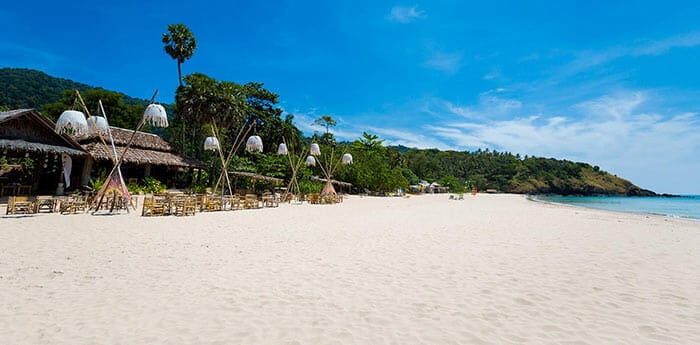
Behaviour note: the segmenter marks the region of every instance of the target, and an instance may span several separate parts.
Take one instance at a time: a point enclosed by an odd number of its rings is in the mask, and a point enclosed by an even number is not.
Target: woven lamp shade
[[[278,147],[277,154],[280,155],[287,155],[288,153],[288,149],[285,143],[280,143]]]
[[[105,117],[99,116],[92,116],[87,119],[88,131],[89,134],[93,134],[98,133],[107,134],[109,131],[109,125]]]
[[[316,161],[315,157],[310,155],[309,157],[308,155],[305,161],[305,164],[308,166],[314,166],[316,165]]]
[[[159,127],[166,128],[168,127],[168,122],[167,115],[165,109],[162,105],[158,104],[149,104],[144,112],[143,118],[145,122],[150,124],[155,127]]]
[[[65,134],[80,135],[88,133],[88,125],[85,116],[82,112],[73,110],[67,110],[61,114],[56,122],[56,132],[60,134]]]
[[[218,150],[220,146],[219,142],[217,138],[213,136],[212,136],[205,138],[204,145],[204,150],[207,150],[214,151]]]
[[[321,154],[319,145],[316,143],[312,143],[310,147],[310,154],[314,156],[317,156]]]
[[[252,136],[250,137],[249,137],[246,143],[246,150],[252,152],[263,152],[263,144],[262,140],[260,136]]]

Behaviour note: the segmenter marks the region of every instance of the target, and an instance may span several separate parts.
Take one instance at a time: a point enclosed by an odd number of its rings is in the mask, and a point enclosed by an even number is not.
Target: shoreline
[[[621,210],[614,210],[602,208],[591,207],[582,205],[572,204],[541,199],[542,195],[526,195],[526,199],[530,201],[535,202],[553,205],[577,208],[607,212],[645,216],[659,217],[665,219],[678,220],[694,222],[700,222],[700,218],[697,218],[689,216],[685,216],[674,214],[667,214],[641,211]],[[667,198],[664,196],[659,196],[657,197],[641,197],[644,198]],[[696,195],[689,195],[687,196],[678,196],[681,197],[693,197]],[[624,197],[627,198],[638,198],[636,197]],[[585,198],[589,196],[579,196]]]

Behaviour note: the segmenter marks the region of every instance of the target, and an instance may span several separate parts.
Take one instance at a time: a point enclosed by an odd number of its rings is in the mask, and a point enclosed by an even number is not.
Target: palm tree
[[[183,24],[180,23],[176,24],[172,24],[168,25],[168,33],[162,33],[162,41],[165,45],[164,48],[167,54],[177,61],[178,71],[178,77],[180,86],[182,86],[181,65],[186,60],[192,57],[196,48],[196,40],[192,32]]]

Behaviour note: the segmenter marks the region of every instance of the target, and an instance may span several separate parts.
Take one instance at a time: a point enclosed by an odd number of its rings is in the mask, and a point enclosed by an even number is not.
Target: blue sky
[[[484,2],[444,1],[324,1],[234,2],[153,1],[144,4],[130,0],[111,3],[36,1],[5,3],[0,9],[0,66],[36,68],[53,75],[124,92],[134,97],[149,98],[155,88],[160,88],[160,102],[171,102],[177,82],[176,62],[164,53],[160,38],[169,23],[185,22],[198,38],[198,48],[192,59],[183,64],[183,73],[201,72],[218,79],[240,82],[257,81],[280,95],[282,109],[295,115],[297,125],[308,133],[313,133],[312,120],[327,113],[339,121],[334,133],[342,139],[356,139],[364,130],[379,135],[386,143],[460,150],[490,149],[588,162],[642,186],[660,192],[700,194],[700,20],[700,2],[586,1],[498,1]]]

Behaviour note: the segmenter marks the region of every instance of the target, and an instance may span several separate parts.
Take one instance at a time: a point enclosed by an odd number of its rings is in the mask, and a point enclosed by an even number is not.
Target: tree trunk
[[[183,86],[182,82],[181,71],[181,64],[179,60],[177,65],[178,69],[178,73],[179,85],[182,86]]]

